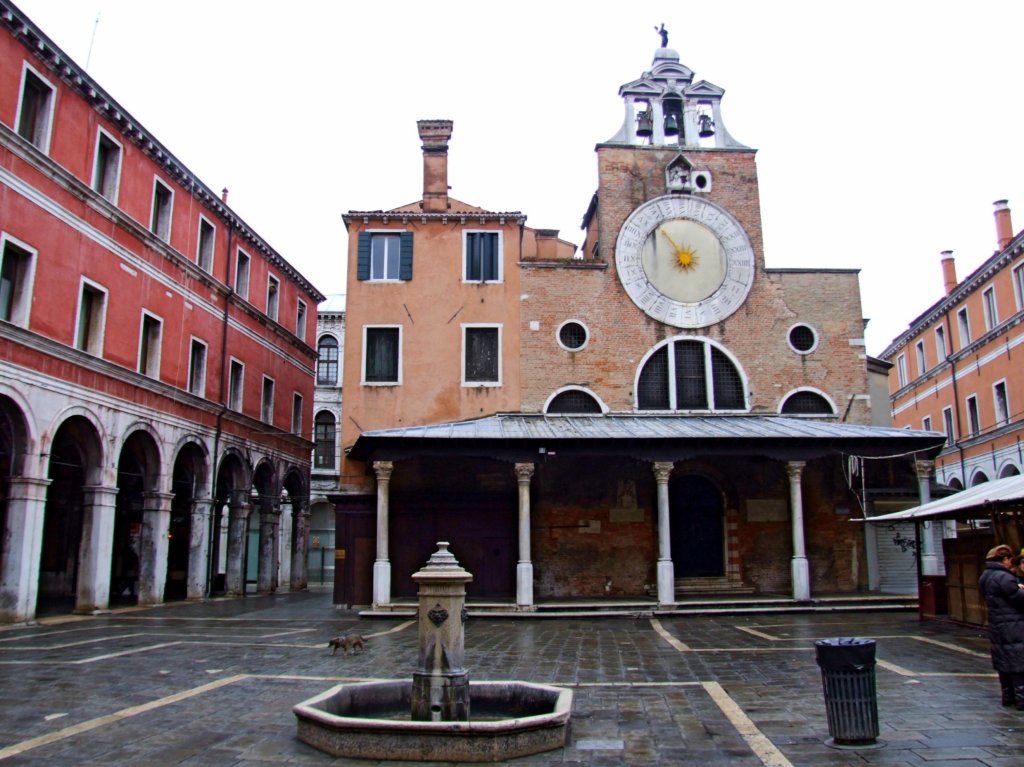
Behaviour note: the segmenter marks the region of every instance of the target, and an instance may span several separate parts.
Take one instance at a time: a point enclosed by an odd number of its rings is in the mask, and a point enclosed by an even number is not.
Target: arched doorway
[[[236,453],[228,452],[220,463],[217,475],[216,491],[211,528],[212,536],[210,543],[211,573],[210,595],[239,595],[243,594],[245,537],[248,521],[250,498],[249,472],[246,465]]]
[[[721,577],[725,575],[724,524],[724,513],[722,497],[718,488],[706,478],[698,475],[684,475],[671,481],[669,487],[671,552],[676,578],[697,577]]]
[[[164,597],[165,601],[183,600],[187,597],[190,546],[192,538],[192,514],[196,497],[206,494],[199,492],[206,482],[205,457],[201,448],[192,442],[182,448],[175,460],[173,469],[171,490],[172,494],[170,526],[168,536],[168,558]]]
[[[273,467],[267,460],[257,466],[253,479],[253,487],[258,495],[249,519],[246,548],[245,591],[268,593],[275,591],[277,583],[278,528],[280,508],[275,475]]]
[[[58,428],[51,445],[48,472],[49,481],[43,527],[43,540],[40,560],[37,614],[46,613],[70,612],[74,609],[77,593],[85,503],[84,488],[92,477],[98,476],[101,452],[99,437],[94,427],[84,416],[72,416]]]
[[[288,589],[305,589],[308,583],[309,518],[308,514],[309,498],[308,490],[301,473],[297,469],[293,468],[286,473],[283,484],[284,490],[282,501],[282,520],[286,508],[290,512],[287,519],[287,530],[282,523],[280,531],[282,559],[280,563],[281,581],[280,585]]]

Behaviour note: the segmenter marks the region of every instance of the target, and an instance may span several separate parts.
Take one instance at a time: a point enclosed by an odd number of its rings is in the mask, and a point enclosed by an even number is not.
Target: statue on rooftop
[[[655,29],[661,37],[661,47],[666,48],[668,44],[668,32],[665,28],[663,22],[660,27],[655,27]]]

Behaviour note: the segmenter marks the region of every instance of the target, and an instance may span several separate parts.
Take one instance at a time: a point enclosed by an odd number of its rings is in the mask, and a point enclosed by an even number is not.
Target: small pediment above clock
[[[720,98],[726,93],[724,89],[705,80],[703,80],[688,86],[684,91],[684,95],[693,98]]]
[[[646,78],[641,78],[620,87],[619,92],[619,96],[659,97],[664,90],[664,85]]]

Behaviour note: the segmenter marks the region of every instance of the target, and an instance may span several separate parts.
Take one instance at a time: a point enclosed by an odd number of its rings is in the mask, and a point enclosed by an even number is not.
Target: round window
[[[799,324],[792,327],[789,332],[789,345],[796,351],[803,354],[809,353],[814,350],[817,344],[817,337],[815,331],[808,325]]]
[[[572,351],[576,351],[582,348],[586,345],[588,338],[588,333],[586,327],[577,321],[567,321],[560,326],[558,333],[558,339],[560,344],[565,348]]]

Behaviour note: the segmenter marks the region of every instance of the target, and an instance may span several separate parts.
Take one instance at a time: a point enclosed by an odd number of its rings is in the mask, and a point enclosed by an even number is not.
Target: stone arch
[[[824,392],[814,387],[799,387],[788,392],[780,402],[778,413],[785,415],[800,415],[804,416],[837,415],[836,403]]]
[[[987,482],[990,481],[988,475],[984,471],[978,470],[972,475],[971,480],[971,488]]]
[[[705,411],[746,412],[749,408],[748,399],[749,381],[737,358],[723,345],[713,339],[701,336],[679,335],[664,340],[649,349],[637,367],[634,382],[634,406],[637,410],[672,411]]]
[[[252,488],[257,496],[251,513],[246,542],[246,572],[245,581],[247,585],[255,582],[257,591],[261,593],[271,593],[276,589],[278,578],[281,506],[281,486],[274,463],[268,458],[263,458],[257,465],[253,473]]]
[[[131,604],[138,603],[140,575],[144,567],[151,573],[154,567],[155,547],[157,541],[163,542],[167,532],[164,523],[151,513],[160,490],[162,471],[160,448],[156,438],[149,428],[137,424],[127,434],[118,456],[112,556],[110,563],[110,601]]]
[[[998,474],[998,478],[1004,478],[1021,475],[1020,469],[1011,461],[1009,461],[1002,466]]]
[[[240,595],[244,593],[244,565],[245,543],[251,510],[251,469],[244,455],[235,448],[228,448],[224,453],[217,468],[212,525],[212,538],[210,545],[212,568],[211,594]]]
[[[286,581],[292,591],[304,589],[308,584],[308,550],[310,502],[307,475],[293,464],[287,468],[282,483],[284,496],[287,500],[290,510],[287,533],[282,526],[282,535],[285,539],[282,546],[282,570],[287,570],[288,577]]]
[[[545,414],[604,414],[610,411],[608,407],[593,391],[586,387],[575,385],[568,385],[559,388],[548,397],[542,409]]]
[[[28,464],[36,440],[32,432],[32,423],[29,418],[30,410],[21,401],[5,393],[0,393],[0,480],[5,477],[18,477],[27,475],[32,469]],[[5,498],[7,494],[0,494],[0,498]]]
[[[189,597],[189,573],[192,566],[191,558],[195,556],[204,560],[208,544],[208,503],[204,503],[197,514],[197,499],[209,499],[211,490],[209,486],[209,454],[204,443],[196,437],[190,436],[179,441],[176,451],[170,479],[171,499],[164,601],[184,599]],[[193,591],[206,582],[204,578],[196,580]],[[200,595],[193,592],[193,598]],[[204,592],[210,584],[205,584]]]
[[[959,478],[954,476],[949,478],[946,483],[949,487],[955,491],[962,491],[964,488],[963,484]]]

